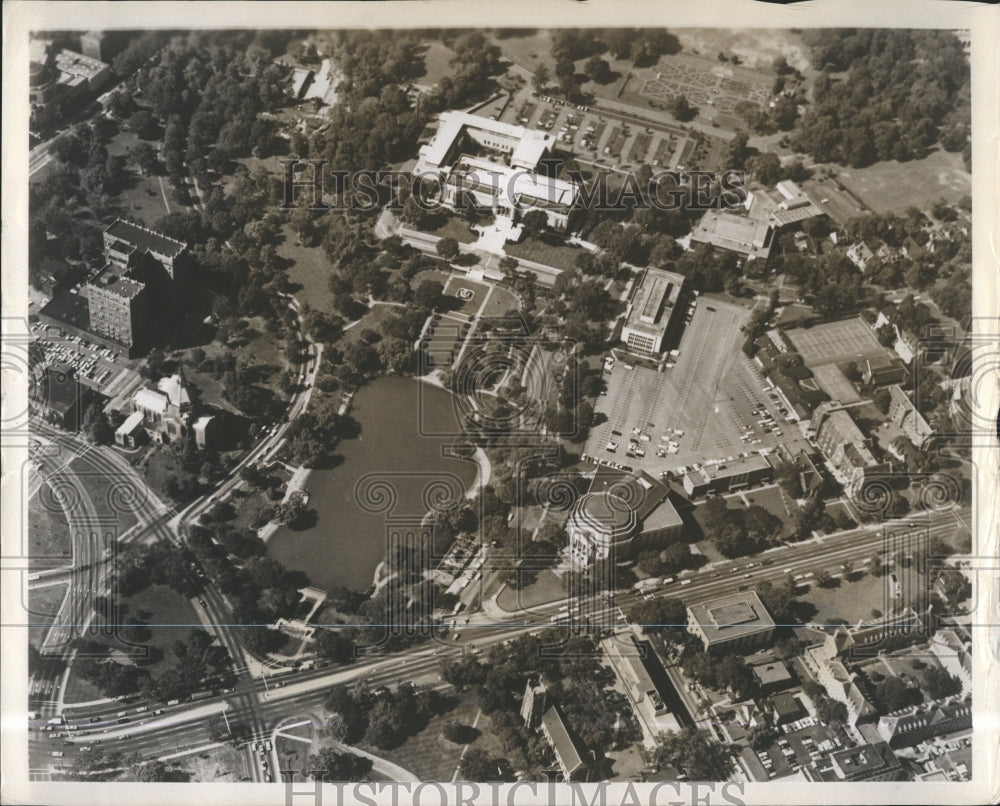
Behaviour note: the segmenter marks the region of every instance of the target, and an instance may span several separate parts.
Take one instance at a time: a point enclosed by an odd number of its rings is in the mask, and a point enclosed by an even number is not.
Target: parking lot
[[[50,365],[70,366],[76,370],[81,381],[97,389],[102,389],[116,378],[118,374],[126,370],[124,357],[120,351],[92,343],[80,336],[70,336],[56,327],[35,322],[32,327],[37,343],[45,354],[46,360]]]
[[[637,167],[644,163],[663,168],[684,166],[682,159],[693,151],[695,143],[685,130],[678,126],[660,125],[642,125],[624,120],[613,114],[583,105],[574,105],[546,96],[535,96],[523,104],[511,103],[501,117],[504,121],[550,132],[556,135],[560,146],[577,154],[583,161],[610,168]]]
[[[683,335],[676,356],[671,355],[663,372],[629,364],[623,357],[605,367],[606,394],[599,397],[594,410],[607,416],[607,421],[593,428],[584,452],[594,460],[640,468],[654,475],[702,463],[707,459],[723,459],[754,451],[765,450],[801,439],[797,424],[788,421],[775,393],[767,391],[766,383],[750,360],[738,349],[743,334],[738,330],[749,314],[745,308],[701,297],[696,304],[694,314]]]

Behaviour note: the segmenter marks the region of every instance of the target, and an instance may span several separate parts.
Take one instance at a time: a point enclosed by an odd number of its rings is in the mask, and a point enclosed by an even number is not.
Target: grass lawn
[[[360,341],[362,332],[368,328],[380,333],[382,323],[400,315],[405,309],[396,306],[386,305],[376,305],[367,312],[358,323],[349,330],[345,331],[338,344],[338,348],[342,350],[349,345]]]
[[[450,64],[450,60],[455,56],[454,51],[437,41],[427,43],[426,49],[423,53],[425,72],[417,81],[422,84],[435,85],[444,77],[454,75],[454,70]]]
[[[64,558],[68,561],[71,556],[71,541],[69,529],[64,513],[55,501],[47,483],[43,483],[38,492],[29,502],[28,525],[28,538],[29,568],[34,569],[39,560],[53,558]]]
[[[280,769],[301,771],[306,769],[309,756],[320,751],[319,743],[320,739],[315,723],[311,723],[283,730],[275,742],[275,748],[280,760]],[[294,781],[307,780],[300,771],[294,774]],[[290,736],[300,737],[309,741],[300,741]],[[300,721],[299,719],[289,720],[289,724]]]
[[[122,603],[126,608],[122,614],[126,621],[131,617],[149,625],[151,636],[144,643],[149,646],[157,648],[163,652],[163,658],[146,666],[153,675],[157,674],[173,660],[172,649],[174,642],[178,640],[185,640],[189,632],[194,629],[204,629],[191,602],[165,585],[154,585],[125,599]]]
[[[171,763],[176,763],[178,768],[188,774],[190,782],[218,783],[223,782],[237,782],[249,780],[244,774],[244,765],[241,752],[229,745],[224,745],[190,756],[183,757]]]
[[[520,303],[518,299],[514,294],[507,290],[498,286],[494,286],[486,304],[479,314],[484,317],[501,317],[511,312],[520,310]]]
[[[920,160],[913,160],[903,163],[892,161],[879,162],[867,168],[840,170],[837,177],[842,184],[877,213],[903,212],[911,205],[920,208],[927,208],[940,198],[952,203],[971,192],[971,176],[965,170],[960,153],[945,152],[938,150]]]
[[[463,745],[454,744],[443,737],[442,730],[445,723],[452,720],[471,727],[478,711],[474,693],[464,692],[457,695],[458,700],[454,708],[444,714],[434,717],[422,731],[408,738],[402,745],[389,751],[384,751],[372,748],[364,748],[371,752],[384,757],[417,775],[421,780],[446,782],[451,780],[459,763]],[[487,726],[488,717],[481,715],[476,727],[481,734],[471,743],[472,747],[487,749],[490,738]],[[502,756],[503,752],[497,747],[491,747],[487,751]]]
[[[136,174],[136,184],[122,193],[119,199],[128,217],[137,219],[152,226],[172,212],[187,212],[191,210],[191,206],[179,204],[174,197],[171,185],[166,179],[152,175],[142,176]]]
[[[410,284],[411,288],[415,290],[425,281],[436,281],[445,286],[453,275],[445,271],[429,269],[420,271],[411,279]]]
[[[581,247],[547,244],[536,238],[529,238],[522,242],[514,244],[507,244],[504,248],[505,253],[513,257],[529,260],[563,270],[572,270],[575,266],[576,257],[581,253]]]
[[[551,54],[551,36],[550,31],[543,29],[525,31],[526,35],[501,38],[494,37],[502,52],[503,56],[515,64],[533,72],[540,65],[544,65],[548,70],[550,76],[555,74],[555,62]]]
[[[291,265],[287,271],[287,275],[292,284],[300,288],[293,293],[301,301],[307,301],[311,307],[317,310],[332,314],[336,313],[333,307],[333,296],[329,289],[329,278],[333,273],[333,268],[322,246],[308,247],[301,245],[291,227],[286,224],[283,228],[285,240],[275,248],[279,257],[291,261]]]
[[[104,697],[100,690],[90,683],[71,671],[66,687],[64,698],[66,704],[90,702],[101,699]]]
[[[110,486],[115,483],[115,479],[102,474],[95,474],[93,468],[82,459],[69,464],[70,471],[78,474],[78,479],[83,485],[99,516],[116,518],[118,533],[122,534],[137,523],[136,515],[127,509],[118,509],[112,506],[109,500]]]
[[[855,582],[842,582],[839,586],[825,589],[813,584],[809,587],[808,591],[797,598],[811,603],[818,609],[812,620],[822,625],[836,624],[845,622],[854,624],[863,619],[871,619],[873,608],[886,612],[888,576],[878,577],[866,574]],[[902,604],[903,600],[897,600]]]
[[[512,612],[524,608],[528,608],[565,598],[567,594],[565,590],[562,578],[558,577],[550,570],[545,570],[538,574],[536,581],[532,584],[519,591],[510,586],[506,587],[498,598],[497,603],[502,609]]]
[[[475,316],[489,292],[489,286],[458,277],[451,277],[445,291],[446,295],[456,298],[461,302],[461,306],[456,311],[470,316]]]
[[[119,641],[116,636],[106,637],[103,633],[87,636],[111,648],[125,653],[155,676],[161,672],[173,662],[173,645],[176,640],[185,640],[192,629],[202,629],[201,623],[190,601],[165,585],[154,585],[142,591],[120,600],[120,617],[123,623],[133,619],[148,626],[150,635],[141,645],[151,648],[148,655],[139,647]],[[95,619],[95,628],[102,625],[103,621],[99,617]]]
[[[58,611],[67,590],[67,584],[60,584],[28,590],[28,606],[29,612],[23,614],[19,620],[30,625],[28,635],[30,645],[40,648],[50,625]]]
[[[457,216],[450,215],[442,218],[444,218],[443,222],[435,228],[429,228],[421,230],[437,237],[444,238],[452,238],[460,243],[472,243],[478,239],[477,234],[471,230],[469,224],[463,219]],[[435,216],[435,221],[439,216]]]
[[[749,490],[744,493],[747,500],[753,505],[758,505],[763,507],[783,521],[784,526],[778,537],[784,538],[790,533],[793,522],[799,508],[795,501],[784,496],[776,485],[767,488]]]

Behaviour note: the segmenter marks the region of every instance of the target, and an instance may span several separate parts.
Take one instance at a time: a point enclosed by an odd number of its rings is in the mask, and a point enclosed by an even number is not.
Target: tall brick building
[[[118,219],[104,231],[105,267],[86,284],[85,293],[89,307],[89,328],[94,334],[118,343],[130,351],[146,343],[154,330],[175,306],[179,278],[179,259],[186,249],[186,244],[168,237],[142,225]]]

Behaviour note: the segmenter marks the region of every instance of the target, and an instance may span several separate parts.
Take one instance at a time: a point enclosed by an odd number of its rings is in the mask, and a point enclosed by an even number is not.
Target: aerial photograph
[[[973,293],[971,32],[941,28],[563,28],[32,29],[28,50],[27,312],[21,613],[5,613],[27,642],[27,766],[31,783],[245,783],[311,792],[316,783],[785,783],[904,782],[950,784],[975,781],[973,676],[976,630]]]

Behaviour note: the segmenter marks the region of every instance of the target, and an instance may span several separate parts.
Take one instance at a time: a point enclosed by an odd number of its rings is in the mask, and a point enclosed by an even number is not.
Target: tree
[[[364,780],[367,775],[373,767],[373,763],[371,759],[346,752],[340,752],[336,748],[328,747],[321,750],[319,754],[309,756],[307,772],[315,780],[329,781],[333,782],[340,781],[348,782]]]
[[[507,760],[491,756],[484,750],[472,747],[467,750],[460,763],[460,772],[465,780],[479,782],[493,782],[512,781],[513,777]]]
[[[314,638],[315,651],[321,656],[335,661],[339,663],[350,663],[354,658],[354,643],[341,630],[329,629],[317,629]]]
[[[923,699],[919,690],[908,686],[904,681],[897,677],[892,676],[876,686],[875,695],[884,713],[890,713],[920,702]]]
[[[522,216],[521,221],[524,230],[529,237],[536,237],[545,231],[548,225],[548,219],[545,213],[540,210],[531,210]]]
[[[444,289],[443,284],[435,280],[423,280],[414,292],[413,301],[414,305],[420,310],[425,311],[424,315],[440,308],[443,302],[443,293]]]
[[[759,753],[766,751],[779,737],[778,732],[772,727],[764,722],[751,727],[747,734],[747,740],[753,750]]]
[[[682,93],[672,97],[668,103],[668,110],[678,121],[685,122],[692,120],[698,113],[698,108],[693,106]]]
[[[668,636],[675,639],[682,638],[687,626],[687,618],[685,606],[680,600],[669,598],[656,598],[638,602],[630,608],[628,615],[629,621],[640,626],[644,632],[663,632]]]
[[[460,251],[458,242],[453,238],[445,238],[439,240],[436,245],[436,250],[439,255],[446,260],[452,261],[459,255]]]
[[[817,713],[822,723],[827,725],[842,724],[848,721],[848,711],[846,705],[839,701],[827,698],[823,698],[817,707]]]
[[[543,64],[539,64],[534,70],[532,78],[532,83],[535,90],[539,92],[542,92],[550,79],[550,74],[548,68]]]
[[[656,738],[656,746],[648,754],[651,762],[659,766],[668,764],[682,772],[691,780],[714,781],[724,781],[728,779],[733,767],[733,760],[727,747],[711,738],[708,732],[689,725],[678,732],[661,732]]]
[[[610,82],[612,74],[609,63],[596,54],[586,60],[584,64],[583,71],[586,76],[593,81],[599,84],[604,84]]]
[[[929,699],[938,700],[961,693],[962,683],[958,678],[950,674],[943,667],[933,667],[925,671],[923,675],[923,689]]]

